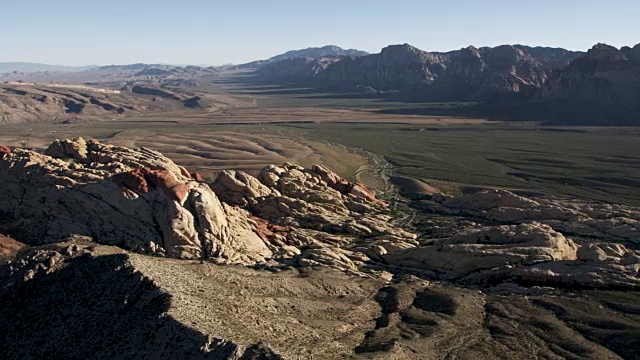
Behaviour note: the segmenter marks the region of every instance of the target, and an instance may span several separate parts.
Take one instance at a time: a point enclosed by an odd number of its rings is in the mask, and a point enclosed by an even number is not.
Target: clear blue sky
[[[101,1],[77,0],[0,0],[0,61],[23,61],[75,65],[146,62],[208,64],[240,63],[269,57],[287,50],[330,44],[374,52],[389,44],[408,43],[424,50],[439,51],[458,49],[469,45],[484,46],[513,43],[562,47],[584,51],[599,41],[617,46],[632,45],[640,42],[640,0],[533,0],[529,1],[511,0],[446,0],[442,1],[398,0],[251,1],[235,0],[223,1],[113,0]]]

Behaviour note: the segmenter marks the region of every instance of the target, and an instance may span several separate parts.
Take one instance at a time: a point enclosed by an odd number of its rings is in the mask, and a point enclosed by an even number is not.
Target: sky
[[[330,44],[376,53],[386,45],[408,43],[426,51],[448,51],[472,45],[477,47],[510,44],[562,47],[574,50],[586,50],[598,42],[616,46],[633,45],[640,42],[640,0],[532,0],[528,1],[418,0],[385,0],[262,1],[128,0],[90,1],[86,0],[0,0],[0,62],[19,61],[64,65],[98,65],[135,63],[198,64],[218,65],[264,59],[289,50]]]

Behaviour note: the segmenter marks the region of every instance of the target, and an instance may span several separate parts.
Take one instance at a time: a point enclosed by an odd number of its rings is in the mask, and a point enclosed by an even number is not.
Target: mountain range
[[[427,100],[460,101],[487,100],[510,94],[522,94],[531,95],[547,81],[555,69],[564,67],[585,53],[555,48],[534,48],[520,45],[476,48],[472,46],[459,50],[447,52],[427,52],[407,44],[386,46],[379,54],[356,57],[295,58],[264,65],[258,71],[258,76],[266,81],[310,83],[314,85],[350,90],[360,87],[382,91],[409,91],[414,95],[418,89],[419,95]]]
[[[316,58],[307,57],[288,59],[264,65],[255,71],[257,81],[283,84],[292,83],[340,92],[374,94],[396,100],[416,102],[446,101],[451,102],[479,102],[479,106],[464,109],[475,113],[469,114],[516,120],[548,120],[555,123],[622,124],[637,124],[640,117],[640,46],[617,48],[599,43],[586,53],[558,48],[507,45],[477,48],[472,46],[449,52],[427,52],[407,44],[386,46],[380,53],[364,56],[340,56]]]

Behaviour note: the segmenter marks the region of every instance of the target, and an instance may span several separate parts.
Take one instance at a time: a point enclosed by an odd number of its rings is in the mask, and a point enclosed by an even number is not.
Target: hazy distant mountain
[[[264,65],[288,59],[307,58],[317,59],[327,57],[352,56],[356,57],[370,55],[367,52],[354,49],[344,49],[334,45],[328,45],[321,47],[314,47],[298,50],[292,50],[279,55],[274,56],[266,60],[259,60],[244,64],[233,66],[234,69],[243,69],[258,68]]]
[[[103,86],[121,87],[133,82],[157,85],[186,86],[190,87],[198,86],[198,80],[203,77],[217,76],[218,71],[212,67],[202,67],[190,65],[185,67],[160,64],[152,64],[136,63],[138,64],[112,65],[94,67],[84,70],[70,71],[13,72],[0,74],[0,82],[10,81],[19,81],[39,83],[54,82],[70,83],[72,84],[99,83]]]
[[[88,66],[73,66],[53,65],[36,63],[22,62],[0,62],[0,73],[18,72],[29,73],[33,72],[56,71],[82,71],[97,67],[92,65]]]

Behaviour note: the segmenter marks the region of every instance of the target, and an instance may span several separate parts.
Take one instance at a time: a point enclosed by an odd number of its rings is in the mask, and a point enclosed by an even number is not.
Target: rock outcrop
[[[500,267],[528,265],[543,261],[576,260],[577,247],[574,242],[545,225],[534,223],[520,225],[489,227],[466,233],[459,234],[436,245],[410,249],[393,253],[383,256],[384,260],[391,264],[419,268],[425,268],[438,273],[443,273],[445,278],[456,278],[482,270]]]
[[[638,288],[640,284],[640,254],[638,250],[640,235],[640,210],[625,206],[546,197],[527,198],[504,190],[486,190],[475,193],[453,197],[437,194],[422,203],[428,209],[443,216],[460,216],[464,219],[473,219],[454,236],[436,241],[433,245],[402,250],[384,255],[383,259],[393,265],[413,267],[435,273],[434,277],[476,284],[494,284],[508,282],[553,286],[604,288]]]
[[[102,243],[118,245],[131,250],[172,257],[189,258],[215,257],[231,262],[260,262],[271,256],[271,252],[255,232],[244,211],[222,203],[207,185],[187,177],[188,173],[157,152],[144,148],[136,150],[106,145],[93,141],[75,140],[55,141],[43,154],[16,148],[0,162],[0,179],[4,185],[0,192],[0,212],[3,216],[2,227],[18,232],[21,240],[31,245],[58,241],[73,234],[89,236]]]
[[[414,247],[416,235],[394,225],[392,216],[387,213],[387,205],[375,197],[373,193],[363,185],[347,181],[324,167],[316,165],[309,170],[292,164],[280,166],[271,165],[264,168],[256,178],[243,172],[223,171],[211,186],[223,201],[243,207],[259,220],[262,236],[289,256],[296,255],[295,264],[305,266],[326,265],[356,273],[372,257],[377,259],[375,249],[385,245],[391,249]]]
[[[637,358],[638,294],[640,287],[639,210],[629,207],[547,197],[528,197],[502,190],[490,190],[454,197],[435,192],[419,201],[420,209],[435,216],[460,220],[445,237],[417,236],[395,223],[390,207],[365,186],[345,179],[321,165],[305,168],[291,164],[266,166],[257,177],[238,171],[222,171],[210,185],[154,150],[118,147],[79,139],[56,141],[42,154],[14,147],[0,154],[0,231],[26,243],[0,235],[0,358],[92,358],[287,359],[291,358],[354,359],[386,358],[409,359],[454,356],[464,358],[529,358],[532,350],[544,357]]]
[[[361,184],[350,182],[340,177],[325,167],[317,165],[308,170],[290,163],[282,166],[271,165],[264,168],[256,178],[243,172],[225,171],[220,173],[212,187],[223,200],[245,208],[253,214],[274,224],[313,229],[334,234],[352,234],[364,236],[371,236],[387,234],[400,234],[409,238],[416,237],[388,223],[391,217],[385,214],[386,204],[375,197],[374,193]]]
[[[640,210],[628,206],[591,202],[587,201],[562,199],[550,197],[527,198],[504,190],[488,190],[472,194],[455,197],[438,197],[440,204],[435,206],[434,210],[450,214],[463,214],[504,223],[512,223],[536,221],[546,224],[557,230],[574,236],[603,241],[620,242],[637,241],[640,237]]]
[[[101,244],[115,245],[137,252],[184,259],[209,259],[216,262],[274,267],[291,265],[305,267],[325,266],[360,275],[380,274],[381,269],[416,269],[434,278],[479,283],[511,281],[558,285],[637,287],[640,255],[637,250],[640,228],[640,211],[624,206],[564,200],[550,197],[527,198],[505,190],[491,190],[453,197],[435,193],[424,205],[442,215],[476,219],[452,231],[454,236],[428,241],[396,225],[387,205],[365,186],[343,178],[321,165],[305,168],[291,164],[267,166],[255,177],[240,171],[222,171],[210,185],[196,179],[185,169],[153,150],[117,147],[79,139],[55,141],[43,154],[18,148],[5,152],[0,160],[0,216],[0,231],[16,235],[17,239],[29,245],[56,243],[72,236],[86,236]]]
[[[349,182],[322,166],[306,169],[290,164],[266,167],[257,178],[241,172],[223,171],[210,186],[161,154],[146,148],[134,149],[112,146],[79,138],[53,142],[43,154],[15,148],[0,160],[0,180],[4,185],[0,191],[2,220],[0,227],[20,235],[19,239],[31,245],[57,242],[72,235],[88,236],[103,244],[117,245],[129,250],[163,256],[193,259],[210,259],[224,263],[258,264],[274,259],[309,265],[320,262],[329,263],[336,260],[335,267],[355,272],[359,269],[353,262],[363,263],[369,259],[360,252],[350,250],[360,238],[399,243],[414,241],[415,235],[394,226],[383,202],[362,184]]]

